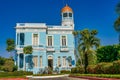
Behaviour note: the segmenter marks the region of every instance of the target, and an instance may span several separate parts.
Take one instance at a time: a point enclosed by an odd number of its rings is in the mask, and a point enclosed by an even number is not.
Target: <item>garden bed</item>
[[[120,74],[70,74],[69,77],[83,78],[85,79],[96,80],[108,80],[109,77],[109,80],[111,79],[112,80],[120,80]]]

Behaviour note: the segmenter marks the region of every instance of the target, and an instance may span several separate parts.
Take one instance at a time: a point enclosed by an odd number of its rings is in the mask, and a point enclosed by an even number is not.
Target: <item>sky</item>
[[[115,11],[115,8],[119,0],[0,0],[0,56],[5,57],[9,57],[9,53],[6,50],[6,40],[9,38],[13,38],[15,41],[15,29],[16,23],[45,23],[48,25],[60,25],[61,23],[61,9],[67,4],[72,8],[74,12],[74,16],[75,30],[82,30],[86,28],[91,30],[94,29],[98,30],[98,34],[97,36],[101,41],[101,45],[109,45],[118,44],[118,34],[114,29],[113,24],[114,26],[114,21],[116,20],[118,16]]]

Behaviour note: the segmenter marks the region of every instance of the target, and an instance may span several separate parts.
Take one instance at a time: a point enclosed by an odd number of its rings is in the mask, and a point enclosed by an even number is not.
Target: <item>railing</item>
[[[23,48],[27,46],[32,46],[34,48],[43,48],[45,46],[41,45],[17,45],[16,48]]]
[[[61,46],[60,49],[60,51],[69,51],[68,47],[66,46]]]
[[[55,51],[54,47],[52,46],[46,46],[46,50],[49,51]]]
[[[17,26],[20,26],[25,27],[23,26],[31,27],[36,26],[34,27],[39,26],[46,26],[46,24],[44,23],[17,23]]]

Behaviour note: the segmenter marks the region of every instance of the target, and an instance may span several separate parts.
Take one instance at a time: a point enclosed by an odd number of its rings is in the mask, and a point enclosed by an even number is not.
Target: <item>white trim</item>
[[[39,59],[40,67],[41,68],[43,68],[43,56],[39,56],[40,61]]]
[[[52,35],[47,35],[46,38],[46,46],[48,46],[48,36],[52,36],[52,46],[54,46],[54,36]]]
[[[67,67],[66,56],[63,56],[62,59],[62,67]],[[64,61],[65,59],[65,63]],[[63,61],[63,59],[64,59],[64,60]]]
[[[28,29],[24,28],[26,29],[16,29],[16,32],[46,32],[46,29],[30,29],[32,28]]]
[[[62,31],[64,30],[60,31],[61,30],[57,31],[48,31],[48,34],[72,34],[73,30],[71,31]]]
[[[68,39],[67,35],[60,35],[60,46],[62,46],[62,36],[65,36],[66,38],[66,46],[68,46]]]
[[[36,59],[37,63],[36,65],[37,65],[36,67],[35,65],[34,63],[34,67],[34,68],[38,68],[38,60],[38,56],[36,55],[34,55],[32,61],[33,59],[33,64],[34,62],[34,57],[37,57],[37,61]]]
[[[38,45],[40,45],[40,41],[39,40],[40,36],[39,38],[39,33],[37,32],[38,33],[34,33],[36,32],[32,33],[32,46],[33,44],[33,36],[34,34],[38,34]]]
[[[61,56],[58,56],[57,59],[57,66],[59,67],[60,64],[61,66]],[[60,58],[60,63],[58,63],[58,62]]]
[[[17,34],[19,33],[16,33],[16,45],[19,45],[17,43],[18,41],[17,37],[18,39],[18,35]]]

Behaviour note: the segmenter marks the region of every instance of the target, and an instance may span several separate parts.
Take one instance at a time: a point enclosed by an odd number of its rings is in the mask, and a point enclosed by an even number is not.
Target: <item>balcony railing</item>
[[[47,46],[46,49],[48,51],[55,51],[54,47],[52,46]]]
[[[45,47],[42,45],[18,45],[17,44],[16,49],[22,49],[27,46],[32,46],[33,49],[43,49]]]
[[[69,51],[68,47],[66,46],[61,46],[60,49],[60,51]]]

